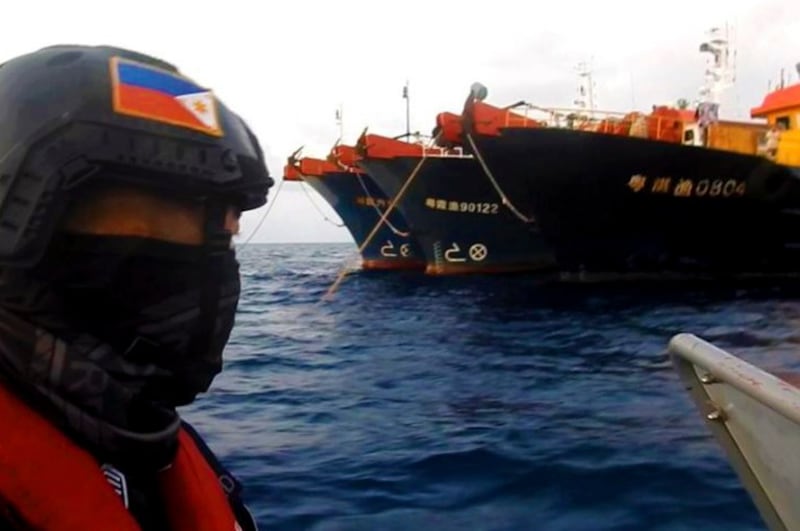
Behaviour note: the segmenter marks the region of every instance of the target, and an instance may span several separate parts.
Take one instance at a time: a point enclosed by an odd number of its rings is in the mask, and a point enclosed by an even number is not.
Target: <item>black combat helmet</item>
[[[240,117],[231,111],[207,89],[180,74],[174,66],[152,57],[110,46],[51,46],[0,64],[0,265],[28,266],[38,261],[67,205],[85,183],[125,183],[149,188],[178,197],[221,198],[245,211],[265,204],[267,193],[272,183],[257,139]]]

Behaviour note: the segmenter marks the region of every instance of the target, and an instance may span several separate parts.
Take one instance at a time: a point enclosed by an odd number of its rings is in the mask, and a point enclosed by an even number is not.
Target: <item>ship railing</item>
[[[415,132],[405,133],[391,137],[395,140],[405,140],[410,143],[415,144],[427,144],[433,141],[434,138],[432,136],[421,133],[419,131]]]
[[[426,156],[438,158],[473,158],[472,154],[465,151],[463,146],[444,147],[436,143],[438,138],[433,136],[416,133],[409,134],[405,133],[392,138],[399,140],[406,138],[410,144],[420,145],[425,152]]]
[[[457,146],[445,148],[431,144],[427,149],[426,156],[440,158],[473,158],[472,154],[465,151],[462,146]]]
[[[625,112],[602,110],[589,110],[582,108],[543,107],[526,102],[520,102],[507,108],[508,112],[505,117],[506,126],[513,126],[514,118],[512,112],[532,121],[544,122],[549,127],[562,128],[609,134],[647,138],[676,142],[682,142],[685,128],[696,123],[696,120],[685,120],[677,116],[654,114],[633,111]]]
[[[668,350],[674,367],[705,423],[724,450],[732,466],[770,529],[800,529],[800,504],[795,502],[800,489],[800,459],[795,458],[800,444],[800,389],[781,379],[691,334],[682,333],[675,336],[669,342]]]
[[[579,120],[589,122],[612,118],[624,118],[628,113],[616,111],[594,110],[587,110],[583,108],[553,107],[546,107],[523,101],[522,101],[504,108],[533,121],[544,121],[550,124],[564,124],[572,121]],[[512,117],[508,113],[506,116],[507,126],[512,121]]]
[[[475,158],[472,154],[466,151],[461,146],[444,148],[440,146],[433,145],[428,147],[424,147],[424,157],[429,158],[446,158],[469,159]]]

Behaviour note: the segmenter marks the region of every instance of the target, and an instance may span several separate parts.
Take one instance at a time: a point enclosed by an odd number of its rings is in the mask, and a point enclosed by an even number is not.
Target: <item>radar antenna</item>
[[[583,110],[587,111],[590,117],[594,117],[595,105],[595,87],[591,65],[585,61],[581,61],[576,67],[578,78],[578,84],[577,95],[574,104]]]
[[[339,131],[339,141],[343,140],[344,127],[343,126],[343,105],[341,104],[337,107],[335,116],[336,118],[336,123],[338,127]]]

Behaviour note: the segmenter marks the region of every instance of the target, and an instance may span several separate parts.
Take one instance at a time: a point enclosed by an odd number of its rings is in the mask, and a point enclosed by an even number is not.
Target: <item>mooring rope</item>
[[[502,204],[508,208],[516,217],[525,223],[531,223],[535,222],[535,218],[528,218],[517,209],[499,185],[485,162],[476,145],[470,133],[467,133],[466,135],[474,154],[494,188],[500,197]]]
[[[282,186],[286,179],[281,179],[276,189],[275,194],[260,220],[254,229],[245,241],[241,245],[236,247],[242,248],[249,244],[252,239],[258,231],[276,203],[277,198],[282,188]]]
[[[312,198],[306,189],[303,181],[299,181],[300,187],[312,205],[323,218],[326,221],[332,225],[338,227],[343,227],[346,225],[343,223],[337,223],[330,219],[319,207]],[[304,176],[301,174],[302,177],[306,177]]]
[[[356,177],[366,195],[371,201],[373,207],[380,217],[382,214],[382,212],[375,202],[375,198],[371,194],[366,186],[360,173],[359,172],[355,172]],[[401,231],[398,229],[387,219],[386,224],[393,233],[398,236],[405,238],[409,237],[410,233],[408,232]]]
[[[403,196],[419,172],[427,158],[426,149],[422,149],[422,156],[416,166],[412,171],[404,184],[380,218],[368,236],[359,247],[358,252],[360,255],[375,235],[382,224],[385,223],[388,216]],[[329,288],[321,301],[329,300],[343,280],[347,273],[348,269],[344,266],[341,270],[336,279]]]

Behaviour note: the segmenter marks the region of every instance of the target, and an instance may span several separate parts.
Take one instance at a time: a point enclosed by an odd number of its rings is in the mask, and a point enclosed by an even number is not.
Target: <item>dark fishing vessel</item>
[[[800,271],[800,146],[799,140],[800,88],[784,87],[767,96],[762,106],[753,110],[752,116],[767,118],[767,123],[728,122],[716,119],[716,104],[712,96],[694,112],[656,106],[650,114],[611,115],[588,111],[547,110],[522,103],[502,109],[485,104],[475,89],[465,105],[462,141],[500,183],[527,180],[532,212],[553,249],[565,278],[594,279],[622,276],[692,277],[711,278],[772,275],[797,275]],[[724,40],[715,39],[705,47],[714,54],[715,68],[724,69],[727,52]],[[522,112],[544,112],[546,120],[520,122]],[[770,126],[785,127],[783,133]]]
[[[427,262],[426,273],[433,275],[473,273],[494,273],[553,269],[553,255],[542,239],[537,224],[527,217],[528,205],[519,203],[516,213],[507,206],[473,157],[456,148],[431,147],[372,134],[363,134],[357,143],[358,165],[368,172],[387,197],[394,198],[401,194],[396,206],[407,221],[414,237],[419,241]],[[507,192],[517,194],[525,182],[507,182]]]
[[[361,251],[362,268],[369,270],[386,270],[401,269],[422,270],[426,264],[418,243],[409,234],[405,221],[399,212],[392,212],[374,232],[388,203],[387,198],[366,174],[353,166],[337,165],[328,160],[305,157],[299,159],[296,153],[289,158],[284,170],[284,180],[306,182],[328,202],[342,220]],[[335,151],[341,155],[353,150],[353,146],[336,146]]]

